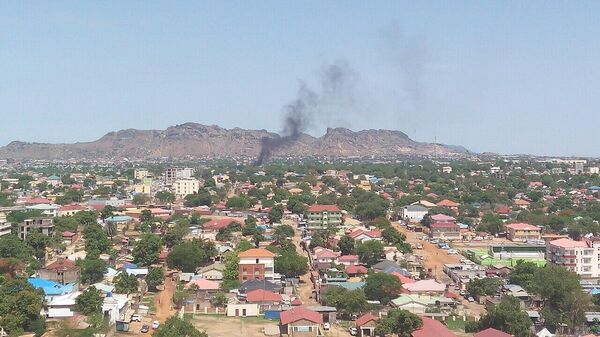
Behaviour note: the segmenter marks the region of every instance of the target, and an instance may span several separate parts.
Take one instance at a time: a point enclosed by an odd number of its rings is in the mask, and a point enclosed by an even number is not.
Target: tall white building
[[[199,191],[200,185],[199,179],[191,178],[187,178],[185,179],[179,179],[175,181],[172,186],[172,189],[175,195],[182,198],[188,195],[193,194]]]
[[[583,278],[596,278],[600,277],[600,238],[594,238],[584,241],[577,241],[566,238],[550,241],[546,246],[546,260],[550,263],[562,266],[571,271],[579,275]]]
[[[11,233],[11,227],[12,227],[11,223],[7,222],[7,219],[5,213],[0,212],[0,237],[7,235]]]

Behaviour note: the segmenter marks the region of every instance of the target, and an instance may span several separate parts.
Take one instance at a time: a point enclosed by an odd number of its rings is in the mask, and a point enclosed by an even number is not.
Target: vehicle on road
[[[151,328],[147,325],[145,324],[141,327],[140,332],[143,333],[148,333],[150,329]]]
[[[469,297],[468,298],[469,303],[470,302],[474,302],[474,298],[471,296]]]
[[[132,322],[136,321],[134,322],[141,322],[142,318],[141,315],[137,314],[133,314],[135,315],[132,315],[130,321]]]
[[[330,323],[324,323],[323,326],[324,330],[328,331],[329,329],[330,331]]]
[[[450,255],[453,255],[458,254],[458,251],[454,249],[450,249],[446,252]]]
[[[160,322],[158,321],[153,321],[152,326],[153,329],[157,329],[160,325]]]
[[[423,245],[421,243],[417,243],[416,245],[416,249],[423,249]]]
[[[357,328],[353,327],[349,327],[348,332],[349,330],[350,335],[355,336],[356,336],[358,331],[357,332]]]

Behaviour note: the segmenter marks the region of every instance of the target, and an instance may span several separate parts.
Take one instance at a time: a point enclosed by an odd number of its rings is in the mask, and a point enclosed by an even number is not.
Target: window
[[[259,259],[256,259],[256,264],[259,264]]]

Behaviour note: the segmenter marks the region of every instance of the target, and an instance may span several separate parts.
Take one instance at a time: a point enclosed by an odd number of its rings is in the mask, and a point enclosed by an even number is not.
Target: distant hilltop
[[[30,143],[15,141],[0,149],[0,159],[30,160],[103,159],[128,159],[133,160],[156,159],[167,157],[174,159],[191,158],[211,158],[256,157],[260,152],[262,139],[266,137],[275,138],[280,135],[263,130],[250,130],[238,128],[228,129],[213,125],[209,126],[196,123],[187,123],[171,127],[164,130],[147,130],[127,129],[109,133],[95,141],[64,144]],[[416,142],[400,131],[382,130],[370,130],[354,131],[343,128],[330,128],[322,137],[314,137],[303,133],[294,141],[281,147],[272,156],[276,158],[327,157],[334,158],[367,157],[434,157],[450,159],[471,157],[472,153],[462,147],[428,143]]]

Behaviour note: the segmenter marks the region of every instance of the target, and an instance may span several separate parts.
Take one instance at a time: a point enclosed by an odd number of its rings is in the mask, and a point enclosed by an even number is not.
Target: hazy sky
[[[93,141],[109,131],[128,128],[159,129],[186,122],[281,131],[282,108],[295,97],[301,81],[318,91],[321,73],[330,63],[345,64],[353,76],[348,88],[328,114],[316,119],[309,133],[320,136],[328,126],[343,126],[353,129],[380,128],[401,130],[416,140],[458,144],[478,152],[521,153],[600,156],[597,132],[600,122],[600,2],[596,1],[388,1],[21,1],[0,1],[0,146],[14,140],[45,142]]]

